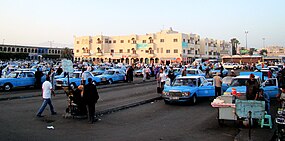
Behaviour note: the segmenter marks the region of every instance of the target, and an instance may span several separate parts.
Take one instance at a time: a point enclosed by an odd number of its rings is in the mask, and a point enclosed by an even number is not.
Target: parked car
[[[237,93],[240,94],[240,99],[246,99],[246,84],[245,86],[246,81],[249,81],[249,75],[239,75],[241,76],[234,77],[228,89],[224,93],[225,95],[233,93],[232,92],[233,88],[235,88]],[[262,83],[260,76],[256,75],[255,74],[255,78],[260,86],[260,88],[264,90],[264,91],[268,93],[271,98],[276,96],[279,92],[278,86],[278,82],[276,78],[271,78]]]
[[[241,66],[237,63],[224,63],[223,66],[225,69],[239,69],[240,67]]]
[[[98,68],[93,71],[92,72],[92,73],[94,76],[101,75],[107,70],[110,68],[107,67],[100,67]]]
[[[74,89],[80,85],[81,84],[82,76],[82,71],[76,71],[71,74],[70,73],[69,80],[69,84],[72,89]],[[56,79],[56,87],[68,87],[68,76],[64,77],[66,78],[62,78]],[[87,78],[91,78],[92,78],[92,80],[94,84],[98,84],[101,83],[101,79],[95,76],[90,72],[88,71],[83,72],[86,73]],[[85,83],[86,85],[88,82],[88,81],[86,78]]]
[[[143,68],[142,68],[138,70],[135,70],[134,73],[135,77],[137,77],[141,76],[142,77],[143,76],[142,72]]]
[[[165,87],[163,91],[162,98],[163,98],[165,103],[168,104],[172,102],[191,102],[192,104],[196,104],[197,100],[197,98],[202,97],[210,97],[215,96],[214,89],[215,89],[211,82],[210,84],[204,76],[185,76],[181,77],[177,77],[172,84],[170,84],[170,80],[167,80]]]
[[[186,76],[204,76],[205,78],[205,73],[204,73],[199,69],[186,69]]]
[[[112,84],[114,82],[121,81],[125,81],[126,79],[125,80],[125,75],[126,75],[124,71],[120,69],[110,69],[106,71],[101,75],[95,76],[99,78],[100,78],[101,82],[103,83],[107,83]]]
[[[216,67],[218,68],[215,68],[211,70],[210,71],[209,73],[210,77],[214,77],[212,76],[216,75],[216,73],[220,73],[221,72],[221,68],[220,67]],[[228,74],[228,70],[224,68],[222,72],[223,74],[223,76],[227,76]]]
[[[13,88],[18,87],[24,87],[28,88],[35,85],[35,72],[33,71],[13,71],[5,78],[0,78],[0,87],[5,91],[9,91]],[[43,77],[45,77],[44,75]]]

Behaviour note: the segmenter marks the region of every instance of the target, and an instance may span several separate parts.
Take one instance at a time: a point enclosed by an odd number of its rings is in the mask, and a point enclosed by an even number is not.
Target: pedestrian
[[[270,98],[268,94],[269,93],[264,92],[264,90],[262,89],[259,90],[259,95],[258,100],[265,101],[265,109],[268,115],[269,113],[270,115]]]
[[[223,77],[223,72],[224,68],[221,62],[220,64],[220,75],[222,79]]]
[[[250,74],[249,79],[245,84],[246,84],[246,96],[247,100],[256,100],[258,97],[259,84],[258,83],[256,79],[255,80],[255,76],[254,74]]]
[[[269,80],[269,78],[272,78],[272,70],[270,68],[267,75]]]
[[[170,69],[169,69],[167,77],[170,78],[171,81],[170,82],[171,84],[174,80],[175,78],[174,69],[173,71],[173,66],[170,66]]]
[[[88,84],[84,86],[84,90],[83,97],[85,101],[87,107],[88,117],[89,124],[90,122],[91,124],[97,121],[99,119],[94,119],[95,113],[95,105],[97,102],[99,98],[99,97],[96,86],[92,83],[92,78],[88,78]]]
[[[222,80],[220,76],[219,77],[219,73],[215,73],[217,74],[213,77],[213,81],[215,88],[215,97],[220,96],[221,96],[221,93],[222,89],[221,88],[222,84]]]
[[[145,82],[147,75],[147,69],[144,65],[142,70],[143,78],[143,82]]]
[[[125,74],[127,74],[126,78],[127,76],[127,81],[130,82],[134,81],[133,80],[133,72],[134,70],[132,66],[131,66],[127,69],[127,73]]]
[[[232,77],[236,77],[236,75],[234,71],[235,70],[231,70],[231,72],[230,76]]]
[[[55,91],[56,78],[55,80],[55,72],[53,68],[51,68],[49,75],[52,86]]]
[[[277,95],[277,100],[279,100],[281,105],[280,107],[285,108],[285,87],[283,86],[280,88],[281,90],[280,94]]]
[[[158,93],[162,93],[164,89],[164,85],[167,78],[167,76],[163,68],[160,69],[158,74],[160,75],[156,76],[159,78],[157,78],[158,88]]]
[[[64,70],[60,67],[62,66],[59,66],[56,72],[57,75],[60,75],[63,71]]]
[[[35,82],[35,86],[36,88],[40,88],[41,84],[41,79],[43,75],[42,70],[41,72],[39,68],[37,68],[37,71],[35,73],[35,77],[36,81]]]
[[[56,115],[58,113],[56,113],[52,104],[51,97],[52,93],[55,96],[52,85],[50,82],[50,76],[49,78],[47,75],[46,80],[42,85],[42,94],[43,102],[37,114],[37,117],[44,117],[40,114],[42,114],[44,110],[47,105],[48,104],[50,108],[51,113],[52,115]]]
[[[199,67],[199,68],[202,72],[203,71],[202,66],[201,64]]]
[[[186,68],[187,67],[184,67],[181,73],[182,76],[186,76],[187,75]]]
[[[210,67],[211,66],[207,66],[205,72],[206,72],[205,75],[207,77],[209,77]]]

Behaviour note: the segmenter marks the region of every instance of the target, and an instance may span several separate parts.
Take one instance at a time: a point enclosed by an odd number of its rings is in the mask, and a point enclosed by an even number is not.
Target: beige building
[[[194,34],[189,34],[181,33],[174,31],[170,28],[169,30],[163,30],[160,32],[150,34],[142,35],[114,36],[105,36],[101,35],[97,36],[87,36],[75,37],[74,42],[74,59],[78,61],[90,60],[100,62],[119,62],[128,63],[128,64],[137,62],[150,63],[161,63],[161,62],[169,64],[174,62],[181,63],[181,62],[186,63],[192,62],[194,58],[217,58],[220,56],[221,50],[228,55],[230,50],[229,44],[224,41],[205,38],[206,39],[201,39],[200,35]]]
[[[284,56],[285,54],[285,48],[280,46],[269,46],[265,48],[262,48],[267,50],[267,56]]]

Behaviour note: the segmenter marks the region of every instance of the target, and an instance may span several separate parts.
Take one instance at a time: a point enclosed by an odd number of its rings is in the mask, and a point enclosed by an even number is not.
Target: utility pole
[[[263,48],[265,48],[265,38],[262,38],[263,42]]]
[[[246,39],[246,51],[247,49],[247,37],[248,31],[246,29],[245,33]]]

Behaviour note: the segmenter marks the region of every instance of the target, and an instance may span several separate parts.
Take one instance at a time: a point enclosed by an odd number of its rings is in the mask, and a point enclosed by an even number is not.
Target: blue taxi
[[[208,82],[206,78],[203,76],[183,76],[181,77],[176,77],[176,78],[172,84],[169,84],[169,81],[166,82],[165,87],[163,91],[162,98],[163,98],[165,103],[168,104],[172,102],[189,102],[192,104],[196,104],[197,100],[197,98],[202,97],[211,97],[215,96],[215,89],[212,83]]]
[[[106,71],[101,75],[95,76],[99,78],[102,83],[107,83],[111,84],[118,81],[124,81],[126,80],[125,77],[126,76],[125,71],[124,71],[120,69],[110,69]]]

